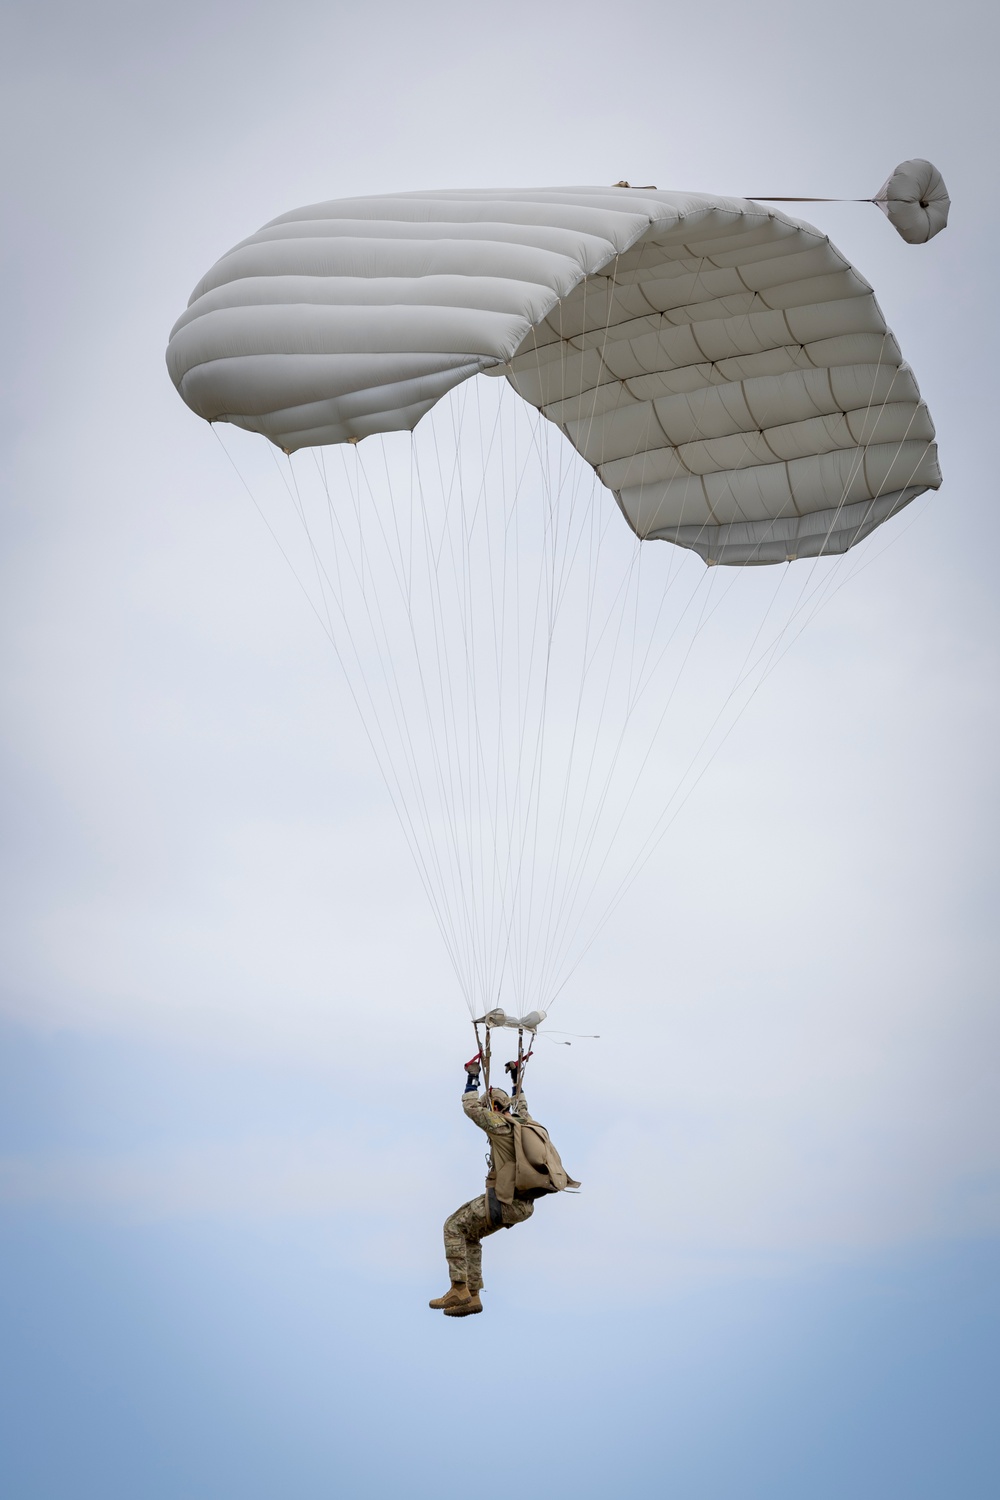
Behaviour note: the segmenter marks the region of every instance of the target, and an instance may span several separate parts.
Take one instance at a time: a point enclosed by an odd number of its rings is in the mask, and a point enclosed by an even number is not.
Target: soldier
[[[534,1212],[534,1201],[545,1194],[580,1185],[568,1177],[544,1128],[531,1118],[524,1096],[517,1094],[517,1064],[508,1064],[515,1090],[515,1099],[497,1087],[478,1097],[480,1059],[478,1055],[466,1065],[466,1083],[462,1101],[464,1112],[490,1138],[491,1152],[485,1193],[464,1204],[444,1222],[444,1245],[451,1283],[448,1293],[431,1301],[429,1307],[443,1310],[446,1316],[459,1317],[482,1312],[481,1240],[488,1235],[523,1222]]]

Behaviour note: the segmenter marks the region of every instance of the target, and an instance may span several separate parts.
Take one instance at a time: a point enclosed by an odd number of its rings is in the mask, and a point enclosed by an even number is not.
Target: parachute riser
[[[488,1016],[473,1019],[474,1034],[476,1038],[477,1052],[482,1064],[484,1090],[488,1097],[490,1092],[490,1080],[492,1037],[493,1024],[504,1025],[502,1021],[492,1022]],[[515,1108],[523,1092],[523,1075],[528,1062],[533,1055],[533,1044],[526,1053],[524,1047],[524,1030],[530,1029],[534,1041],[534,1027],[527,1028],[518,1025],[518,1048],[513,1096]],[[485,1040],[481,1036],[479,1029],[480,1023],[485,1027]],[[502,1012],[491,1012],[490,1015],[503,1015]],[[507,1020],[506,1025],[510,1028],[511,1022]],[[539,1021],[544,1013],[532,1013],[539,1014]]]
[[[478,1056],[484,1068],[486,1076],[486,1086],[488,1090],[489,1085],[488,1070],[489,1066],[488,1061],[488,1030],[487,1033],[487,1041],[485,1046],[480,1036],[479,1029],[479,1021],[473,1020],[474,1031],[476,1038]]]

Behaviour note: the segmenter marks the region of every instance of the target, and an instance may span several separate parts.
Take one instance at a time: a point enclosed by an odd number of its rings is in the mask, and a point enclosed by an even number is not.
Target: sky
[[[3,900],[0,909],[0,1489],[18,1500],[415,1495],[500,1480],[533,1497],[984,1497],[996,1494],[997,1195],[997,517],[992,463],[995,199],[990,191],[996,23],[985,5],[668,5],[231,3],[10,6],[5,29],[2,696]],[[587,952],[558,1004],[559,1028],[600,1039],[539,1047],[530,1100],[584,1191],[540,1205],[530,1225],[487,1242],[485,1316],[447,1321],[425,1307],[446,1285],[439,1224],[481,1186],[482,1148],[458,1107],[468,1015],[336,661],[226,453],[256,485],[265,462],[244,433],[219,442],[178,399],[162,363],[169,329],[207,266],[269,218],[312,200],[394,190],[629,181],[703,192],[865,198],[909,156],[934,160],[953,195],[952,224],[928,246],[905,246],[874,207],[843,201],[804,209],[870,280],[935,417],[945,482],[853,551],[824,604],[755,696],[629,895]],[[732,651],[747,630],[732,610]]]

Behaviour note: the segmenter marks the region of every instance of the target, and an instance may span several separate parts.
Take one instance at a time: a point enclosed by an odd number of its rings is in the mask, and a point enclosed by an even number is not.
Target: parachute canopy
[[[869,285],[819,230],[753,201],[641,189],[577,187],[523,190],[420,192],[331,201],[283,215],[231,250],[202,278],[171,335],[166,361],[181,396],[198,415],[261,433],[287,452],[413,428],[447,391],[478,373],[501,376],[557,426],[611,490],[634,533],[691,548],[709,563],[767,563],[843,552],[920,493],[941,483],[931,419]],[[908,163],[889,180],[883,205],[891,220],[935,233],[941,211],[936,186]]]

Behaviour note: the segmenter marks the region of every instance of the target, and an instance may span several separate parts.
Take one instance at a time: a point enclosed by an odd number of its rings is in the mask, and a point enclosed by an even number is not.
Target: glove
[[[477,1091],[480,1083],[481,1055],[477,1054],[474,1058],[465,1064],[466,1080],[465,1093]]]

